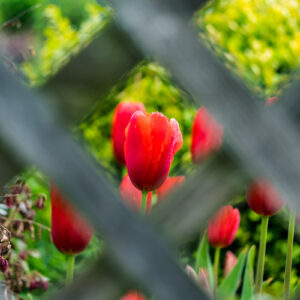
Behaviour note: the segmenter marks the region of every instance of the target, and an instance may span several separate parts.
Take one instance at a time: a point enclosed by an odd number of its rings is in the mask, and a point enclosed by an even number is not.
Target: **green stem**
[[[290,284],[292,267],[293,247],[295,224],[296,213],[294,210],[290,210],[289,217],[288,239],[287,244],[287,251],[286,262],[285,271],[284,288],[284,292],[283,299],[285,300],[289,300],[290,298]]]
[[[146,214],[146,210],[147,198],[148,192],[146,191],[142,191],[141,207],[141,214]]]
[[[262,289],[263,278],[264,272],[265,255],[266,251],[267,234],[269,217],[267,216],[263,216],[262,218],[261,227],[260,244],[259,249],[259,253],[257,266],[256,281],[255,292],[257,293],[261,293]]]
[[[66,285],[68,285],[73,281],[74,271],[75,255],[67,255],[67,264],[66,281]]]
[[[214,289],[215,299],[217,299],[217,295],[218,279],[218,275],[219,265],[220,257],[221,247],[220,249],[219,247],[215,249],[214,266]]]
[[[200,268],[201,252],[201,237],[200,239],[196,255],[195,268],[194,268],[197,274],[198,274]]]

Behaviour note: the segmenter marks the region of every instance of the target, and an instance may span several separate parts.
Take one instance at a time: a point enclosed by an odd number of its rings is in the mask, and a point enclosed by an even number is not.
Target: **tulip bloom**
[[[276,96],[272,96],[274,97],[269,97],[266,102],[266,106],[270,106],[278,100],[278,97]]]
[[[232,270],[235,266],[237,262],[237,258],[236,257],[231,251],[227,251],[226,253],[225,260],[224,273],[224,277],[226,277],[230,274]]]
[[[145,112],[145,107],[141,102],[137,102],[125,101],[127,102],[122,102],[118,104],[114,112],[112,126],[112,137],[114,153],[117,160],[120,164],[125,165],[124,147],[125,137],[125,130],[134,112],[141,111]]]
[[[63,253],[68,255],[72,255],[77,254],[83,251],[88,245],[91,239],[93,234],[93,230],[80,215],[68,202],[57,188],[51,182],[51,199],[52,219],[51,228],[53,241],[57,249]]]
[[[134,291],[131,291],[129,292],[122,298],[119,300],[146,300],[146,298],[141,294]]]
[[[276,189],[272,184],[272,183],[265,179],[260,179],[255,181],[248,187],[246,196],[248,204],[251,209],[258,214],[262,216],[271,216],[277,213],[281,209],[285,202],[281,197]]]
[[[222,146],[223,134],[223,128],[213,117],[206,108],[202,107],[197,112],[193,123],[192,130],[192,138],[191,149],[192,159],[195,164],[199,163],[206,157],[217,150]]]
[[[139,111],[134,113],[129,123],[125,133],[126,137],[125,144],[125,158],[129,176],[135,187],[143,191],[151,191],[156,189],[161,186],[168,176],[173,158],[175,154],[182,146],[182,137],[178,123],[174,118],[170,120],[162,114],[157,112],[149,114]]]
[[[175,177],[168,177],[164,183],[156,190],[157,199],[159,203],[164,199],[177,188],[186,181],[184,176],[177,176]]]
[[[119,187],[119,190],[121,197],[127,205],[136,211],[140,211],[141,207],[142,196],[142,192],[133,185],[128,175],[126,175],[123,179]],[[146,212],[149,213],[151,210],[152,193],[150,191],[147,196],[146,208]]]
[[[256,280],[255,293],[261,293],[264,273],[264,265],[266,248],[268,227],[268,223],[269,217],[277,213],[282,207],[285,203],[272,183],[265,179],[259,179],[250,184],[247,190],[246,198],[249,206],[253,211],[262,216],[261,233],[259,251],[257,267]]]
[[[235,209],[231,206],[224,206],[208,221],[208,238],[210,242],[214,247],[221,248],[228,247],[233,241],[235,237],[239,227],[240,221],[240,214],[238,208]]]

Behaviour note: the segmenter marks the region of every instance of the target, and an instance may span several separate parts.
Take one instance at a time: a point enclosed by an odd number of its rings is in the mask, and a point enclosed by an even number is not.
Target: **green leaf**
[[[254,295],[254,262],[256,249],[255,246],[252,246],[249,251],[247,258],[247,260],[245,272],[243,282],[242,293],[241,300],[252,300]]]
[[[223,299],[233,299],[238,288],[241,278],[245,262],[245,260],[248,249],[246,247],[241,253],[238,258],[237,264],[235,266],[231,272],[222,282],[217,291],[218,298]]]
[[[208,240],[206,235],[204,235],[201,241],[197,251],[197,254],[195,266],[195,270],[197,274],[199,273],[199,269],[202,268],[206,269],[208,272],[210,289],[213,291],[214,284],[213,273],[213,269],[211,260],[209,252],[209,245]]]

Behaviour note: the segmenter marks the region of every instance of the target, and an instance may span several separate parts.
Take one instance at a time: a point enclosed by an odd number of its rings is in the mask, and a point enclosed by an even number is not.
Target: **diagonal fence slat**
[[[139,216],[135,215],[129,211],[116,195],[109,184],[100,171],[96,169],[94,162],[86,156],[82,149],[60,125],[49,109],[41,99],[27,89],[21,86],[11,74],[2,67],[0,71],[0,141],[9,147],[11,157],[21,165],[33,163],[53,179],[62,190],[92,223],[97,231],[103,235],[110,249],[111,262],[117,265],[121,271],[127,271],[132,278],[154,293],[158,299],[172,300],[191,299],[207,299],[204,293],[192,282],[178,265],[173,255],[169,251],[162,240],[148,224]]]
[[[209,107],[225,127],[225,134],[228,147],[232,152],[233,157],[243,164],[252,176],[265,176],[274,181],[285,197],[291,201],[300,208],[299,196],[300,192],[300,150],[298,143],[298,131],[284,111],[274,110],[269,110],[256,100],[248,89],[221,64],[206,48],[202,42],[198,40],[196,32],[188,26],[192,16],[189,6],[185,6],[186,1],[172,0],[161,1],[131,0],[123,1],[111,0],[117,12],[117,22],[132,38],[138,47],[143,50],[146,55],[153,55],[170,69],[175,78],[186,90],[192,94],[199,105],[204,104]]]
[[[230,161],[222,154],[199,166],[196,172],[188,177],[186,184],[176,190],[176,195],[171,195],[170,199],[164,200],[158,207],[154,209],[151,215],[152,220],[159,230],[164,232],[168,239],[176,243],[182,243],[189,240],[203,230],[209,217],[216,211],[216,209],[226,202],[227,203],[235,197],[240,194],[248,178],[239,166]],[[225,159],[228,163],[223,163]]]

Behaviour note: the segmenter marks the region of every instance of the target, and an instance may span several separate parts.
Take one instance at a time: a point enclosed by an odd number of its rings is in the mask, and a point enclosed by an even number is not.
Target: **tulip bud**
[[[225,260],[224,273],[224,277],[227,277],[235,266],[237,262],[237,258],[236,257],[231,251],[227,251],[226,253]]]
[[[157,199],[159,203],[164,199],[177,188],[186,181],[184,176],[177,176],[175,177],[168,177],[164,183],[156,190]]]
[[[133,185],[128,175],[126,175],[123,179],[119,187],[119,191],[122,199],[123,199],[125,203],[135,211],[140,211],[141,207],[142,196],[142,192]],[[146,209],[147,214],[151,211],[152,201],[152,194],[150,191],[147,196]]]
[[[285,202],[281,197],[276,189],[271,182],[265,179],[260,179],[253,182],[247,189],[247,193],[246,197],[249,206],[253,211],[262,216],[271,216],[277,213],[281,209]]]
[[[220,208],[214,216],[209,220],[208,225],[208,237],[209,241],[214,247],[221,248],[228,247],[233,241],[235,237],[239,227],[240,221],[240,214],[238,208],[234,209],[233,207],[228,205],[229,206],[224,206]]]
[[[117,160],[120,164],[125,165],[124,147],[125,137],[125,130],[134,112],[141,111],[145,112],[145,108],[143,104],[139,102],[135,102],[125,101],[127,102],[122,102],[118,104],[114,112],[113,120],[112,125],[112,137],[114,153]]]
[[[197,112],[193,123],[192,130],[192,138],[191,149],[192,159],[195,164],[199,163],[205,158],[213,152],[217,150],[222,146],[223,134],[223,128],[213,117],[206,108],[202,107]]]
[[[149,114],[139,111],[134,113],[129,123],[125,133],[126,137],[125,144],[125,158],[129,176],[134,186],[141,190],[148,191],[154,190],[161,186],[168,176],[173,158],[175,154],[182,146],[182,137],[178,123],[174,118],[170,120],[162,114],[157,112]]]
[[[0,271],[5,272],[8,268],[8,261],[2,256],[0,256]]]
[[[207,269],[203,268],[200,268],[199,271],[198,275],[200,283],[200,284],[202,287],[207,293],[209,296],[211,293],[211,291],[209,281],[209,275]]]
[[[80,215],[69,203],[55,186],[51,182],[51,201],[52,217],[51,215],[52,223],[51,225],[53,242],[58,250],[65,254],[76,254],[82,252],[88,245],[91,239],[93,234],[93,230],[87,222]]]
[[[131,292],[128,292],[125,296],[120,299],[121,300],[146,300],[146,298],[141,294],[134,291],[129,291]]]
[[[203,288],[205,292],[209,295],[211,292],[209,282],[209,277],[207,269],[203,268],[199,268],[199,271],[198,276],[195,271],[191,266],[187,265],[185,269],[186,272],[188,276],[192,279]]]
[[[186,274],[197,283],[199,283],[199,279],[195,271],[191,266],[187,265],[185,269]]]

